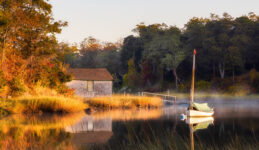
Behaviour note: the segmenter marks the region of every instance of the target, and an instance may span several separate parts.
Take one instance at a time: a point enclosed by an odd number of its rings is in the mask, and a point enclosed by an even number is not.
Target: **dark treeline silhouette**
[[[123,39],[123,44],[106,43],[102,44],[97,40],[91,37],[87,38],[80,44],[79,53],[67,53],[65,62],[69,63],[71,67],[106,67],[115,77],[115,87],[120,88],[123,86],[133,89],[137,89],[153,91],[160,91],[169,88],[175,88],[184,90],[188,90],[191,73],[193,49],[197,49],[196,80],[196,85],[206,89],[211,87],[221,89],[221,87],[226,85],[231,89],[233,85],[246,85],[255,89],[258,87],[258,75],[255,70],[259,70],[259,16],[253,13],[249,13],[248,15],[234,18],[225,12],[222,17],[212,14],[210,18],[192,18],[185,25],[183,29],[173,26],[169,26],[165,24],[158,24],[146,25],[142,23],[137,25],[137,27],[133,30],[138,36],[131,35]]]

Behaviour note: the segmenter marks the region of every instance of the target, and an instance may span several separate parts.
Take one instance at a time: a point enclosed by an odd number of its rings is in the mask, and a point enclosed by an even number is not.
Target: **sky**
[[[157,23],[165,23],[168,25],[174,25],[180,28],[184,27],[188,20],[194,17],[209,17],[211,13],[213,13],[221,16],[225,12],[229,13],[232,17],[237,17],[248,14],[249,12],[253,12],[259,15],[259,0],[49,0],[53,7],[53,15],[55,20],[68,21],[68,27],[64,28],[61,34],[57,35],[57,37],[60,42],[79,43],[86,37],[91,36],[101,41],[108,42],[115,42],[124,38],[129,35],[135,34],[131,31],[140,23],[143,22],[147,25]]]

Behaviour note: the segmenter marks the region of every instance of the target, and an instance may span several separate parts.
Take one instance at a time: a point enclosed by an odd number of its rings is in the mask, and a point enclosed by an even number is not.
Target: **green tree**
[[[124,75],[123,80],[124,87],[125,86],[129,86],[127,87],[133,88],[138,87],[140,84],[140,75],[136,72],[135,67],[134,60],[132,59],[130,59],[128,63],[128,73]]]
[[[128,70],[128,62],[132,57],[134,61],[134,62],[136,66],[135,66],[138,72],[140,70],[140,66],[139,66],[141,62],[142,57],[143,45],[141,38],[135,37],[131,35],[132,36],[129,36],[124,39],[122,48],[120,53],[121,57],[120,55],[122,73],[126,73]]]
[[[90,37],[84,39],[80,44],[80,51],[79,49],[80,55],[83,57],[80,57],[80,67],[86,67],[93,68],[97,67],[97,60],[96,60],[98,52],[101,51],[102,47],[99,41],[96,39],[90,36]]]
[[[165,25],[161,25],[157,30],[156,34],[152,34],[155,36],[151,38],[152,40],[146,44],[145,45],[143,53],[144,59],[151,60],[152,63],[154,68],[162,68],[160,71],[162,79],[163,81],[163,73],[164,67],[169,70],[172,70],[174,74],[176,87],[178,87],[178,82],[179,78],[177,74],[177,68],[182,61],[184,60],[185,56],[183,49],[181,46],[180,35],[181,37],[181,31],[176,27],[168,27]]]
[[[64,63],[62,64],[69,64],[71,68],[72,67],[76,66],[78,62],[77,61],[79,51],[77,47],[77,45],[71,45],[67,43],[62,42],[58,44],[58,48],[57,53],[58,51],[58,59],[62,62]]]

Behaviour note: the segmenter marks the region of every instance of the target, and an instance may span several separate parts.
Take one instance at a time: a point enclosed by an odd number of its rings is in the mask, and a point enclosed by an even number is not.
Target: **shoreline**
[[[46,113],[57,114],[61,114],[77,112],[83,111],[88,108],[89,108],[87,104],[84,103],[82,99],[74,97],[54,96],[32,96],[28,97],[22,97],[6,99],[0,99],[0,114],[1,116],[11,114],[39,114]]]

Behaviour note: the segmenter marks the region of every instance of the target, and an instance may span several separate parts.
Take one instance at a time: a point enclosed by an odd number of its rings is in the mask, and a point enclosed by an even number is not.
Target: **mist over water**
[[[176,104],[167,104],[161,109],[145,109],[123,110],[95,111],[90,114],[83,113],[70,115],[14,115],[5,117],[0,119],[0,149],[190,149],[193,141],[195,149],[258,149],[259,131],[259,100],[241,100],[232,98],[227,100],[221,99],[198,99],[197,101],[208,102],[210,106],[214,107],[215,113],[214,118],[207,123],[203,124],[197,123],[192,126],[196,129],[192,132],[194,139],[191,143],[190,138],[190,125],[184,120],[180,120],[180,115],[185,113],[188,105],[184,103]]]

